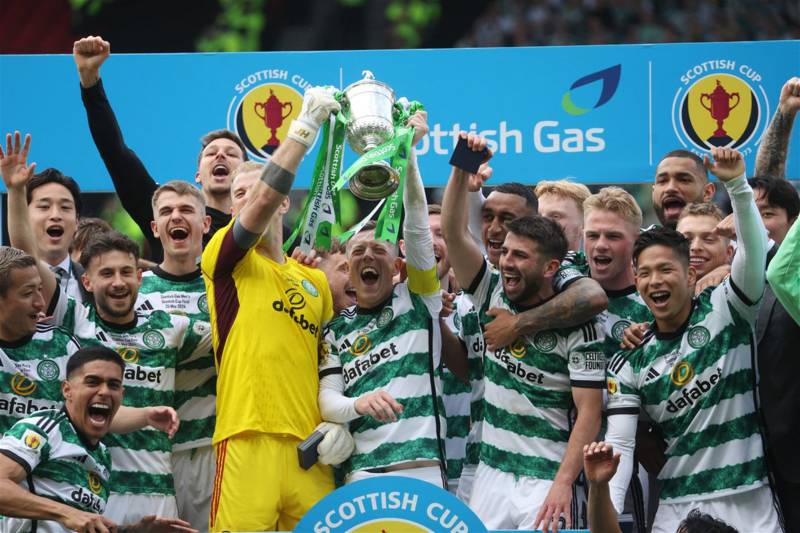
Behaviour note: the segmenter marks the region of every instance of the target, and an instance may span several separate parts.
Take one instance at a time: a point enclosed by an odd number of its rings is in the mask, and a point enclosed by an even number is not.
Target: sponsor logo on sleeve
[[[33,450],[37,450],[42,444],[42,439],[40,435],[35,432],[31,430],[26,430],[22,437],[22,441],[24,445]]]

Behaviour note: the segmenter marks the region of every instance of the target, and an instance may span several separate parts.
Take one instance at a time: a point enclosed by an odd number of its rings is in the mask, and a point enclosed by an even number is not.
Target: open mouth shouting
[[[380,278],[380,274],[376,268],[371,266],[365,266],[361,271],[360,276],[361,280],[366,287],[374,287],[377,285]]]
[[[503,241],[501,240],[487,239],[488,247],[488,251],[492,251],[497,254],[501,253],[502,249]]]
[[[504,270],[502,273],[502,278],[504,290],[508,292],[513,292],[519,289],[521,285],[521,277],[517,270]]]
[[[186,242],[190,234],[189,228],[181,226],[175,226],[168,230],[169,237],[174,243],[181,244]]]
[[[50,242],[60,242],[60,241],[64,234],[64,227],[55,223],[54,225],[48,226],[45,231],[49,238]]]
[[[357,301],[356,291],[349,283],[345,286],[344,293],[348,300],[348,305],[355,305]]]
[[[111,419],[112,408],[111,405],[106,403],[97,401],[92,403],[88,406],[87,413],[90,427],[100,429],[105,428]]]
[[[610,256],[599,254],[592,257],[592,268],[596,270],[604,270],[610,266],[613,260]]]
[[[656,309],[664,309],[668,304],[671,294],[669,291],[654,291],[649,294],[649,298],[653,304]]]
[[[666,219],[677,220],[686,205],[686,201],[678,196],[668,196],[663,199],[662,206],[664,215]]]
[[[220,182],[224,182],[228,178],[230,174],[230,170],[226,164],[220,163],[216,163],[212,169],[211,175],[215,181]]]

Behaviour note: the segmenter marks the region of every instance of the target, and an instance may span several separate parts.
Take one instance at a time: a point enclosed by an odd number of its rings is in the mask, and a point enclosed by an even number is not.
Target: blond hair
[[[202,208],[201,212],[204,214],[206,205],[205,198],[200,189],[190,183],[180,180],[171,180],[157,188],[152,197],[151,204],[155,216],[158,198],[165,192],[173,192],[180,196],[191,196],[197,199]]]
[[[619,216],[637,228],[641,228],[643,217],[642,212],[640,207],[632,195],[620,187],[612,187],[604,187],[597,193],[588,197],[583,204],[583,212],[586,217],[594,210],[602,210],[611,212]]]
[[[4,296],[11,286],[11,274],[13,270],[27,268],[36,266],[36,260],[31,256],[19,249],[8,246],[0,246],[0,296]]]
[[[534,189],[535,196],[539,199],[544,195],[551,194],[559,197],[573,200],[581,211],[583,210],[583,203],[591,194],[590,190],[585,185],[565,180],[559,180],[555,181],[540,181]]]
[[[261,163],[254,161],[245,161],[233,170],[230,175],[231,183],[240,175],[254,171],[262,171],[265,165]]]
[[[719,222],[726,218],[720,208],[715,204],[711,202],[694,202],[685,206],[680,215],[678,221],[679,221],[688,216],[708,216],[713,218]]]

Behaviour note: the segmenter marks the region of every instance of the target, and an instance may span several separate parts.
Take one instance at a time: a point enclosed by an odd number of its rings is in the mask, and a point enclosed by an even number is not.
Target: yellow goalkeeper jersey
[[[248,431],[287,435],[305,439],[320,421],[318,402],[318,349],[322,327],[332,316],[332,298],[324,272],[302,265],[289,257],[282,265],[257,253],[255,248],[241,249],[234,240],[232,222],[216,233],[204,250],[201,266],[206,286],[213,334],[212,338],[218,375],[216,424],[213,440],[215,444],[229,437]]]

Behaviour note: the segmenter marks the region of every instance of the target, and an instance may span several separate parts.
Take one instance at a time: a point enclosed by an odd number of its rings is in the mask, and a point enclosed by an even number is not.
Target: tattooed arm
[[[522,313],[513,314],[501,309],[491,309],[486,313],[495,318],[484,327],[484,338],[488,349],[495,350],[509,345],[519,336],[549,329],[576,326],[591,319],[608,307],[608,299],[603,289],[596,281],[589,278],[580,278],[572,283],[562,292],[546,302]]]
[[[785,179],[785,171],[789,141],[795,116],[800,108],[800,77],[794,77],[787,81],[782,88],[778,107],[771,123],[761,141],[757,155],[755,170],[755,176],[770,176],[780,179]]]

